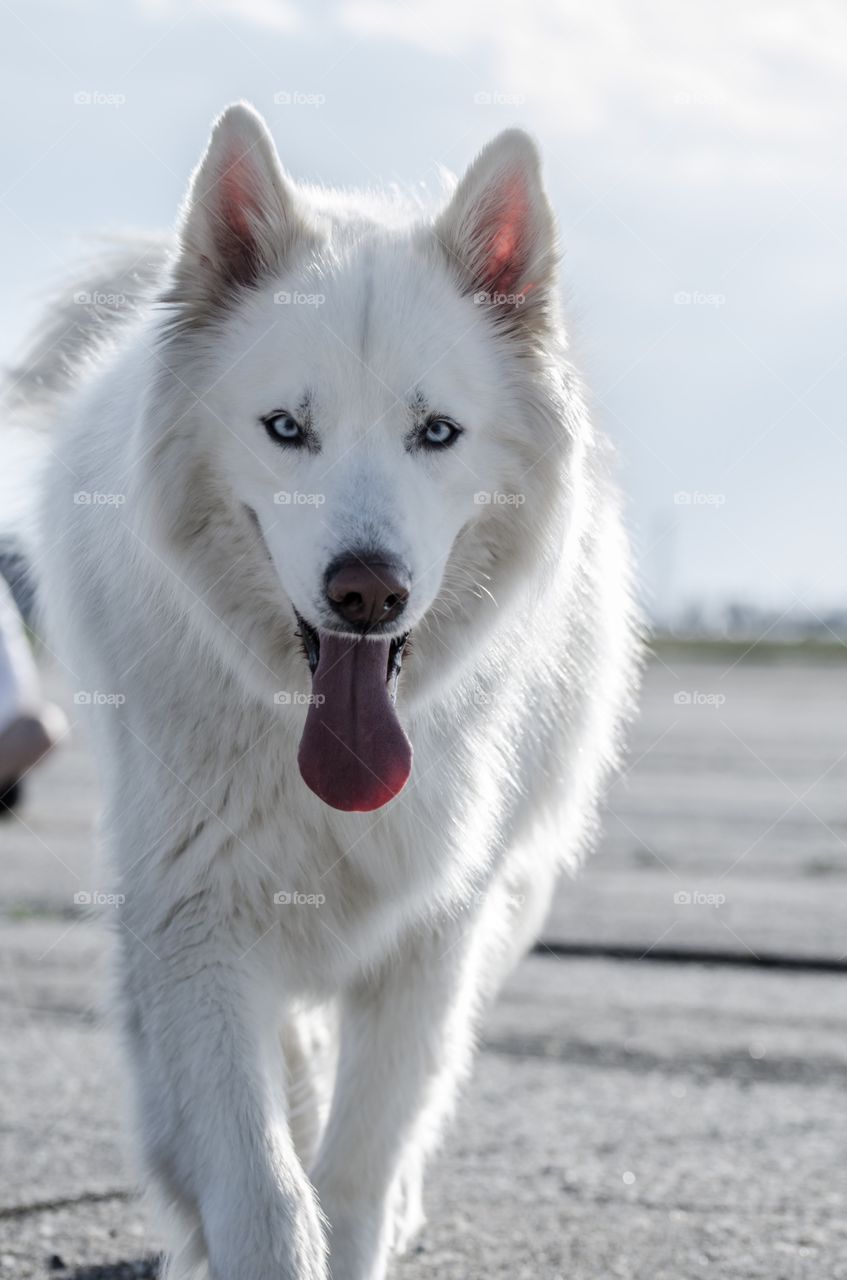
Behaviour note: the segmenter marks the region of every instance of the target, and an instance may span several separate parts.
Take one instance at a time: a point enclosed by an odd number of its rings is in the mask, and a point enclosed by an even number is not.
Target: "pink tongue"
[[[363,812],[380,808],[402,790],[411,772],[412,748],[395,712],[387,682],[390,640],[356,639],[321,630],[319,662],[313,677],[312,695],[298,756],[300,772],[308,787],[328,805],[340,810]]]

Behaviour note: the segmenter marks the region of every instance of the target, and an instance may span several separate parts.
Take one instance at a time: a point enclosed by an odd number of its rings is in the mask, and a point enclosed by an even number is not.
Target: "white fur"
[[[638,675],[625,539],[601,441],[588,421],[558,312],[554,230],[533,145],[522,133],[503,134],[482,153],[441,214],[398,225],[395,203],[296,188],[280,169],[266,128],[248,107],[234,106],[218,122],[186,206],[176,247],[131,243],[93,277],[125,298],[112,314],[91,309],[65,345],[58,303],[24,368],[31,412],[59,419],[42,511],[44,601],[51,640],[87,689],[124,698],[90,708],[106,797],[102,831],[120,894],[116,982],[143,1159],[172,1227],[170,1277],[205,1268],[219,1280],[342,1280],[377,1280],[420,1222],[420,1175],[468,1068],[481,1012],[542,923],[556,873],[583,855]],[[295,762],[310,676],[296,637],[293,607],[321,626],[323,570],[335,554],[370,541],[387,546],[410,565],[412,648],[401,673],[397,708],[415,749],[411,782],[386,808],[367,815],[333,811],[304,787]],[[520,244],[502,241],[534,288],[521,304],[478,305],[472,292],[492,263],[490,225],[503,190],[517,201]],[[457,445],[435,456],[406,450],[412,388],[466,429]],[[319,454],[274,446],[257,419],[309,390]],[[274,302],[275,294],[323,295],[323,305]],[[279,893],[320,896],[321,903],[280,903]],[[274,500],[278,493],[321,494],[321,502]]]

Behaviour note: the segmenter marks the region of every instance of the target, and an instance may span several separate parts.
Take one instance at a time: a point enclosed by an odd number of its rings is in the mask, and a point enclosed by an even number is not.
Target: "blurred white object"
[[[58,708],[44,702],[35,660],[26,634],[25,626],[8,585],[0,577],[0,786],[16,782],[54,745],[65,729],[64,716]]]
[[[10,589],[4,580],[0,577],[0,733],[4,732],[14,720],[24,714],[37,712],[41,704],[40,683],[34,658],[26,634],[24,623],[19,613]]]

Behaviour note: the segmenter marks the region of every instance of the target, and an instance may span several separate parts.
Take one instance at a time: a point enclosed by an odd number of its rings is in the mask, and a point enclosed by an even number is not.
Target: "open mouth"
[[[298,626],[298,635],[301,641],[302,650],[313,676],[317,668],[320,659],[321,631],[310,624],[295,610]],[[407,632],[392,638],[389,643],[386,679],[391,694],[392,700],[396,700],[396,687],[406,646],[411,634]],[[359,638],[345,634],[344,639],[355,643]],[[360,638],[373,640],[382,638],[366,635]]]
[[[301,644],[312,675],[312,692],[298,755],[301,775],[309,788],[332,808],[354,812],[365,812],[380,808],[403,789],[411,771],[412,747],[395,711],[396,688],[409,633],[393,638],[377,634],[354,635],[312,626],[297,614]]]

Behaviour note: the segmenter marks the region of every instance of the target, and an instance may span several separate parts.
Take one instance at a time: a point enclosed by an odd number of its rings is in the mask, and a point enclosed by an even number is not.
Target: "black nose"
[[[409,575],[402,565],[384,555],[350,555],[338,559],[329,567],[325,582],[326,597],[334,612],[357,631],[368,631],[383,623],[393,622],[403,613],[409,594]]]

